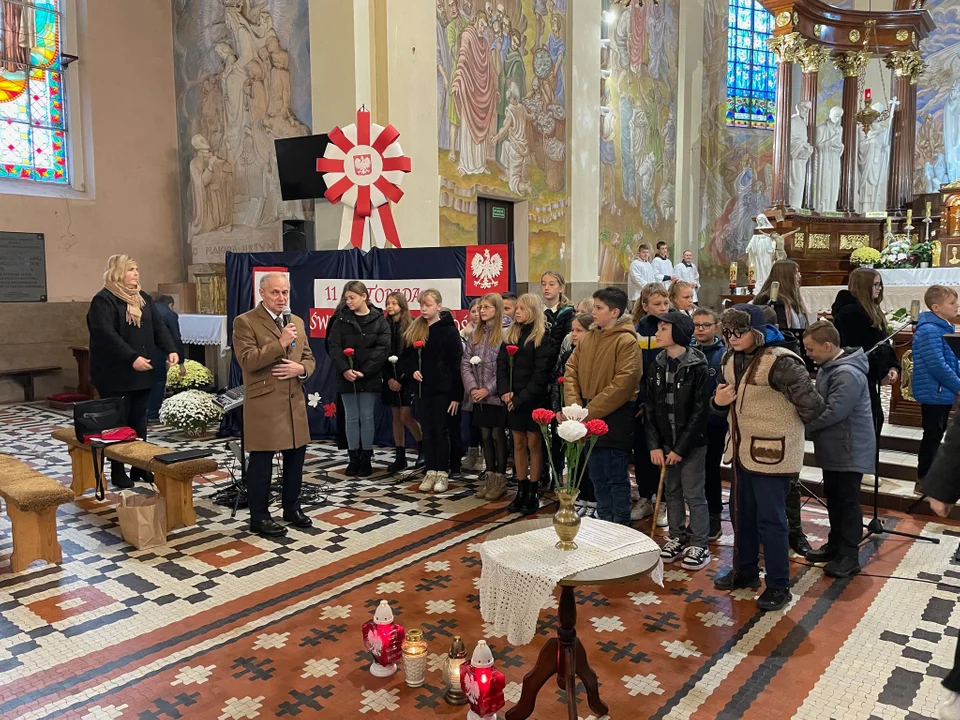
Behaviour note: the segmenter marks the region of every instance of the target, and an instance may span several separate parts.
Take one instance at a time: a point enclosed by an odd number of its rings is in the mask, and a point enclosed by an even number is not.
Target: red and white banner
[[[509,249],[507,244],[499,245],[483,245],[467,246],[466,251],[466,272],[465,276],[466,290],[465,295],[469,297],[481,296],[490,293],[500,294],[509,290]]]
[[[312,338],[326,338],[330,320],[335,309],[330,308],[311,308],[309,318],[309,336]],[[457,327],[458,332],[463,330],[470,321],[470,310],[450,309]],[[413,309],[410,314],[415,317],[419,315],[419,311]]]
[[[255,267],[252,272],[253,276],[253,306],[256,307],[261,301],[260,291],[259,287],[260,283],[260,279],[263,275],[273,273],[279,273],[285,275],[289,283],[289,275],[288,268],[284,267]]]
[[[311,308],[309,315],[309,337],[314,338],[326,338],[328,326],[333,313],[335,309],[329,308]]]
[[[343,202],[345,206],[341,229],[340,248],[355,247],[368,250],[374,243],[383,248],[388,242],[396,247],[401,246],[390,203],[398,203],[404,194],[400,188],[405,174],[411,171],[411,160],[404,156],[398,140],[400,133],[391,125],[384,127],[371,122],[370,112],[362,107],[356,114],[356,123],[343,128],[335,127],[328,135],[330,142],[321,158],[317,158],[317,172],[321,172],[327,188],[325,196],[331,203]]]
[[[383,309],[388,294],[392,292],[401,292],[413,310],[417,307],[417,301],[422,290],[432,288],[439,291],[443,299],[443,306],[450,309],[460,309],[463,283],[459,278],[433,278],[424,279],[363,280],[369,294],[369,300],[375,305]],[[314,308],[335,308],[339,302],[341,289],[346,281],[342,278],[314,279]]]

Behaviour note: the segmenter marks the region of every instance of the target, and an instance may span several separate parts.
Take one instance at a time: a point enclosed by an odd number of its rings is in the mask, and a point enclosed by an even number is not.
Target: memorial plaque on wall
[[[33,233],[0,232],[0,302],[45,302],[47,298],[44,241],[44,235]]]

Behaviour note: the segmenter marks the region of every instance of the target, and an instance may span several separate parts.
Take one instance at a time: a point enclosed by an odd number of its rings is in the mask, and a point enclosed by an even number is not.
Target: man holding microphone
[[[262,302],[253,310],[236,317],[233,327],[233,345],[235,356],[242,370],[245,390],[244,413],[244,444],[250,455],[247,468],[247,477],[251,532],[264,537],[278,537],[286,534],[286,529],[271,518],[268,507],[272,460],[277,451],[283,455],[283,487],[282,494],[283,520],[299,528],[311,527],[312,521],[300,510],[299,499],[306,446],[310,439],[303,388],[303,384],[315,369],[315,360],[310,350],[302,319],[289,313],[289,281],[283,273],[269,273],[260,276],[259,289]]]

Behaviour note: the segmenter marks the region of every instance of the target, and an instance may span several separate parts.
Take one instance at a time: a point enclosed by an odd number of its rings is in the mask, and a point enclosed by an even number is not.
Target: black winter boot
[[[406,451],[404,447],[395,447],[395,457],[393,462],[388,465],[387,470],[391,473],[396,473],[407,468]]]
[[[417,442],[417,450],[418,456],[413,468],[417,469],[424,468],[426,463],[425,456],[423,451],[422,442]]]
[[[130,479],[126,472],[123,464],[115,461],[111,461],[111,483],[114,487],[122,489],[134,488],[134,481]]]
[[[347,476],[355,477],[358,475],[360,466],[360,450],[349,450],[348,453],[350,460],[345,472]]]
[[[526,500],[521,510],[524,515],[532,515],[539,511],[540,507],[539,502],[539,493],[538,482],[531,481],[524,484],[528,486]]]
[[[517,485],[517,491],[514,498],[507,508],[508,512],[515,513],[522,513],[528,502],[529,487],[531,486],[531,483],[524,481],[519,481]]]
[[[372,459],[372,450],[368,449],[363,449],[359,451],[359,465],[357,473],[357,477],[368,477],[373,474],[371,463]]]

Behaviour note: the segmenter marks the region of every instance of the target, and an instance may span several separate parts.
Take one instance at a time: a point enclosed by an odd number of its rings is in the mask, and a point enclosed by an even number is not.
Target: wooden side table
[[[567,693],[568,720],[577,720],[576,677],[582,681],[587,697],[588,707],[599,717],[609,714],[609,707],[600,699],[598,677],[590,666],[585,649],[576,632],[576,602],[574,588],[584,585],[612,585],[639,579],[655,568],[660,559],[659,550],[652,550],[565,577],[560,581],[561,593],[559,604],[559,626],[556,637],[548,640],[540,652],[535,666],[523,679],[521,696],[517,704],[506,713],[506,720],[525,720],[532,715],[538,694],[549,678],[556,674],[558,687]],[[496,540],[552,526],[552,518],[539,518],[515,523],[496,529],[485,540]]]

